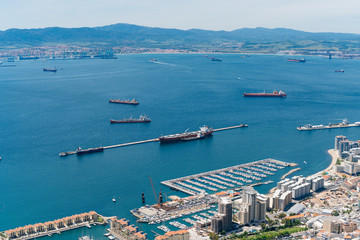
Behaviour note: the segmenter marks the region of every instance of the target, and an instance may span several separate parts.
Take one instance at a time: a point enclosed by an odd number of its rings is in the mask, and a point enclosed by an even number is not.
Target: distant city
[[[115,24],[112,25],[94,28],[70,28],[18,29],[12,29],[0,32],[0,58],[38,57],[43,58],[83,58],[103,55],[139,53],[256,53],[302,55],[329,56],[341,58],[360,58],[360,34],[326,33],[313,33],[298,31],[290,29],[268,29],[264,28],[242,29],[231,31],[214,31],[193,29],[187,31],[175,29],[152,28],[128,24]]]

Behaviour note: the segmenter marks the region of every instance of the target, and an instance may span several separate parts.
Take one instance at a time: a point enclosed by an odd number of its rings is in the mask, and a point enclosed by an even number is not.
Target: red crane
[[[156,194],[152,181],[151,177],[149,175],[149,178],[152,188],[154,194],[157,204],[158,208],[160,208],[160,204],[157,198]]]

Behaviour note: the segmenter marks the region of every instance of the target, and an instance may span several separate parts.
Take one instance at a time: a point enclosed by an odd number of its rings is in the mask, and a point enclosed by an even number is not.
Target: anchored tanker
[[[280,90],[281,91],[273,91],[273,93],[265,93],[265,91],[262,93],[244,93],[243,96],[246,97],[285,97],[288,95],[285,92]]]
[[[151,122],[151,119],[148,117],[144,115],[139,115],[141,116],[137,119],[134,119],[131,117],[128,119],[115,120],[113,119],[110,120],[110,123],[147,123]]]
[[[176,134],[163,136],[159,137],[160,144],[161,143],[175,142],[182,141],[186,141],[204,138],[204,137],[211,136],[213,132],[213,129],[208,127],[209,126],[203,126],[202,128],[201,126],[199,131],[189,132],[186,131],[183,133]]]
[[[136,105],[140,104],[136,101],[135,97],[134,99],[130,101],[131,100],[127,100],[115,99],[114,100],[110,99],[109,102],[111,103],[126,104]]]
[[[105,150],[104,149],[103,147],[93,148],[83,149],[80,147],[74,152],[79,155],[84,154],[97,152],[101,152]]]

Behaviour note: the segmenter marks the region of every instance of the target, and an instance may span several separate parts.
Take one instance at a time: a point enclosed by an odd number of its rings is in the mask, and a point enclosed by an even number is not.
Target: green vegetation
[[[208,234],[208,235],[210,238],[210,240],[218,240],[219,238],[220,237],[216,234],[211,232],[211,233]]]
[[[278,237],[281,237],[289,235],[296,232],[306,231],[308,229],[305,227],[304,227],[295,226],[286,228],[282,229],[279,229],[271,231],[264,231],[258,232],[254,234],[249,234],[246,232],[236,238],[236,239],[245,240],[252,239],[256,240],[267,239],[274,239]]]
[[[360,34],[328,33],[311,33],[289,29],[244,28],[231,31],[215,31],[195,29],[187,30],[155,28],[139,26],[128,24],[114,24],[114,25],[92,28],[61,28],[61,27],[37,29],[15,29],[4,31],[0,31],[0,49],[23,48],[64,45],[84,47],[125,48],[137,48],[140,53],[139,48],[148,48],[171,49],[190,51],[206,51],[216,53],[242,53],[246,52],[275,53],[279,51],[297,51],[303,54],[312,54],[316,55],[321,51],[341,51],[347,53],[352,53],[360,51]]]
[[[105,219],[101,218],[101,216],[98,216],[97,220],[95,221],[100,222],[104,222],[104,220]]]
[[[341,160],[339,159],[337,159],[336,164],[336,165],[340,165],[341,164]]]
[[[349,207],[351,208],[347,208],[349,209],[345,211],[343,209],[342,213],[350,213],[352,211],[352,207]]]
[[[335,210],[333,211],[332,211],[331,215],[334,216],[339,216],[339,212]]]

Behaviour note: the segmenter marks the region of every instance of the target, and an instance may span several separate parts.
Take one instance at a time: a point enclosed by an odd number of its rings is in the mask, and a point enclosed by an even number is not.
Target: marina
[[[290,166],[295,166],[292,164],[273,159],[266,159],[244,164],[234,166],[217,170],[207,172],[169,180],[161,182],[162,184],[174,189],[190,195],[197,195],[208,191],[215,192],[219,189],[223,190],[230,189],[250,184],[254,181],[259,181],[265,178],[269,175],[274,175],[277,170]],[[268,169],[266,171],[262,168]],[[238,175],[242,177],[233,176]]]
[[[88,151],[85,153],[89,153],[102,151],[108,149],[122,147],[140,144],[154,142],[158,142],[160,138],[157,138],[153,139],[145,140],[133,142],[120,144],[107,146],[99,148],[95,148],[93,149],[99,149],[99,151]],[[223,131],[228,130],[246,127],[249,126],[246,124],[242,124],[234,126],[221,128],[217,129],[213,129],[213,132]],[[75,154],[78,154],[78,151],[68,151],[70,152],[65,152],[59,153],[59,156],[62,157]],[[89,148],[88,150],[92,150],[93,148]]]

